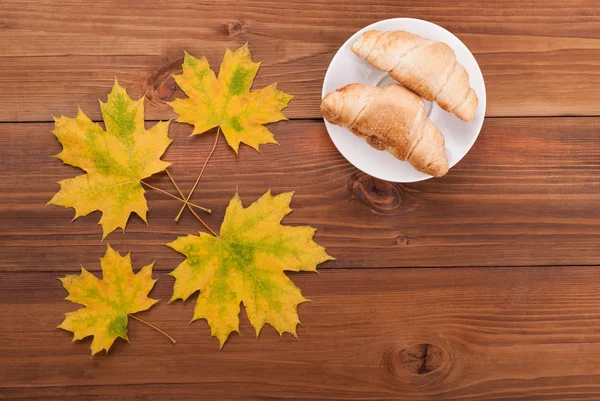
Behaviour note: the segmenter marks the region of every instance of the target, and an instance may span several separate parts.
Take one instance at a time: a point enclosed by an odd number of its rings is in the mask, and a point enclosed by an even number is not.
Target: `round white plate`
[[[463,158],[472,146],[478,136],[483,123],[486,106],[486,93],[482,73],[474,57],[465,45],[454,35],[440,26],[422,20],[406,18],[396,18],[377,22],[362,29],[346,41],[333,58],[326,73],[322,93],[323,97],[328,93],[351,83],[360,83],[378,86],[384,86],[395,81],[386,73],[377,70],[352,52],[351,45],[365,32],[371,30],[389,31],[404,30],[431,40],[445,42],[455,51],[457,59],[465,68],[469,75],[471,87],[475,90],[479,101],[474,120],[468,123],[464,122],[454,115],[445,111],[435,104],[425,101],[429,117],[445,136],[446,152],[450,168]],[[386,151],[380,151],[373,148],[363,139],[353,134],[345,128],[331,124],[325,120],[326,127],[332,140],[337,148],[348,161],[367,174],[384,180],[396,182],[413,182],[425,180],[432,177],[416,170],[407,162],[400,161]]]

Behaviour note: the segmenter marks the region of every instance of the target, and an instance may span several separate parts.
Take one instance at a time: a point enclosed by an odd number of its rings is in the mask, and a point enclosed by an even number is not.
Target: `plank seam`
[[[512,116],[486,116],[484,120],[493,119],[537,119],[539,118],[564,119],[574,118],[579,119],[589,119],[600,118],[600,115],[574,115],[552,115],[548,116],[544,115]],[[0,121],[0,125],[5,124],[37,124],[54,123],[54,120],[32,120],[30,121]],[[320,122],[324,121],[323,118],[311,117],[305,118],[288,118],[287,121],[301,121]],[[175,120],[173,119],[146,119],[145,122],[152,123],[163,121]],[[92,122],[97,123],[102,123],[105,121],[93,119]]]
[[[361,271],[388,270],[392,269],[407,270],[430,269],[537,269],[541,269],[580,268],[584,267],[589,268],[600,268],[600,265],[590,264],[573,264],[569,265],[517,265],[487,266],[433,266],[435,265],[421,266],[373,267],[326,267],[318,268],[319,272],[338,271]],[[57,271],[35,270],[0,270],[0,274],[70,274],[71,270]],[[174,269],[159,269],[153,270],[153,273],[170,273]],[[101,270],[87,270],[93,273],[99,273]],[[284,271],[292,273],[304,273],[306,272]],[[74,269],[73,272],[79,272],[79,270]],[[133,270],[136,270],[135,265]]]

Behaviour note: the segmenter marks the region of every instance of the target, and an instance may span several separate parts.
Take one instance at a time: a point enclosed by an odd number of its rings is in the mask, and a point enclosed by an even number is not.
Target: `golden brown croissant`
[[[355,134],[365,138],[370,145],[379,150],[387,150],[400,160],[408,160],[418,171],[438,177],[443,176],[448,170],[448,161],[445,155],[445,143],[443,135],[426,115],[423,100],[412,92],[400,85],[392,84],[382,88],[354,83],[341,88],[326,95],[321,104],[321,110],[324,116],[330,123],[346,127]]]
[[[455,53],[449,46],[442,42],[434,42],[419,36],[404,31],[386,32],[372,30],[364,33],[360,39],[352,45],[352,51],[376,68],[389,73],[391,77],[427,100],[436,102],[445,110],[455,114],[464,121],[472,121],[475,117],[475,113],[478,103],[477,95],[470,86],[468,74],[462,65],[457,62]]]

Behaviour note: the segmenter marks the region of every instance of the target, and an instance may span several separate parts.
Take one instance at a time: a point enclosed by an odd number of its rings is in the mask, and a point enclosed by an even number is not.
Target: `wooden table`
[[[600,394],[600,2],[593,0],[565,0],[345,1],[97,1],[2,0],[0,12],[0,399],[67,400],[599,400]],[[97,213],[70,223],[73,210],[44,205],[58,189],[56,182],[77,172],[50,157],[61,150],[52,133],[52,115],[75,116],[78,104],[93,120],[100,120],[98,99],[105,100],[115,75],[135,99],[146,93],[147,120],[170,119],[175,113],[163,102],[182,95],[169,75],[179,70],[184,51],[205,56],[217,67],[227,46],[235,48],[248,41],[254,59],[265,61],[254,84],[257,88],[276,81],[281,89],[296,96],[285,113],[291,120],[270,126],[282,146],[264,146],[261,154],[243,146],[238,157],[221,143],[193,199],[214,209],[207,221],[217,228],[237,184],[246,205],[270,188],[275,192],[296,191],[287,225],[308,224],[318,229],[316,239],[338,260],[321,265],[319,274],[289,274],[312,302],[300,306],[299,340],[266,327],[257,341],[243,312],[240,336],[234,334],[221,352],[204,321],[189,325],[194,302],[167,304],[174,280],[165,275],[184,258],[161,244],[201,228],[188,212],[178,225],[173,220],[180,204],[149,191],[149,225],[132,216],[126,234],[114,232],[102,243]],[[354,32],[373,22],[395,16],[427,19],[452,31],[473,51],[483,71],[488,91],[488,110],[482,133],[471,152],[442,179],[404,185],[383,182],[357,171],[338,153],[327,135],[319,110],[321,86],[327,66],[339,46]],[[80,264],[97,273],[108,241],[119,252],[131,252],[135,269],[156,260],[154,297],[166,300],[141,315],[177,338],[175,347],[154,331],[134,321],[129,324],[130,343],[118,340],[109,354],[89,357],[89,339],[71,344],[71,333],[56,329],[65,312],[75,309],[57,278],[78,271]],[[165,156],[181,186],[189,190],[210,148],[215,134],[190,138],[191,126],[173,123],[170,134],[175,140]],[[166,175],[159,174],[149,182],[173,192]]]

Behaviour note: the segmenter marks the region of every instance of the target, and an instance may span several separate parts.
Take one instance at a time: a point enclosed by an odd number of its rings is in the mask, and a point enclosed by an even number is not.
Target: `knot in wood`
[[[223,30],[226,35],[230,37],[235,36],[241,33],[243,27],[241,23],[239,22],[231,22],[224,24]]]
[[[389,182],[363,174],[353,179],[350,184],[350,190],[353,197],[369,207],[379,212],[386,212],[391,211],[399,207],[401,202],[400,192],[397,186]]]
[[[410,377],[417,377],[424,376],[437,370],[450,358],[445,357],[444,352],[441,348],[433,344],[427,343],[415,345],[402,349],[394,345],[383,353],[380,364],[380,374],[392,382],[398,380],[402,381],[406,380]]]
[[[402,351],[401,356],[402,366],[410,373],[420,375],[426,374],[436,370],[442,366],[444,359],[443,355],[444,353],[442,349],[435,345],[425,343],[427,344],[422,344],[414,345]]]
[[[183,58],[178,60],[163,68],[155,72],[150,78],[147,85],[146,94],[148,100],[155,103],[173,101],[177,87],[177,86],[175,81],[171,75],[180,72],[181,66],[183,62]]]
[[[452,353],[450,345],[442,338],[431,338],[431,335],[424,335],[419,334],[412,336],[416,341],[392,343],[387,346],[380,359],[379,372],[382,379],[390,386],[403,389],[433,389],[445,387],[449,381],[454,379],[463,372],[461,367],[452,363]]]
[[[396,235],[395,240],[397,245],[400,246],[405,247],[403,246],[408,246],[410,243],[409,237],[406,235],[401,234],[397,236]]]

